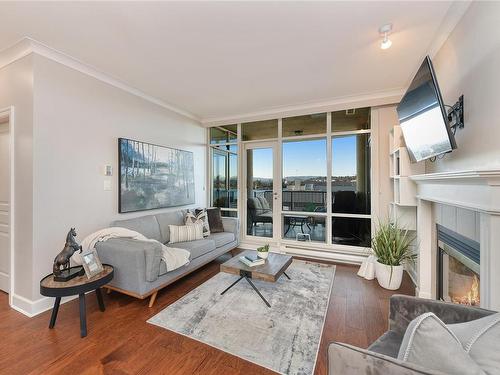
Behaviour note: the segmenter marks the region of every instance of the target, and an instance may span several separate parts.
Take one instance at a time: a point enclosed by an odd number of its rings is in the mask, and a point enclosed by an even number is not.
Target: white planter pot
[[[400,285],[401,287],[403,272],[403,265],[395,266],[390,266],[382,264],[377,261],[375,265],[376,277],[379,285],[386,289],[393,290],[399,289]],[[392,276],[391,273],[391,267],[392,269]]]
[[[258,257],[263,259],[267,259],[268,257],[269,252],[263,252],[257,251],[257,253]]]

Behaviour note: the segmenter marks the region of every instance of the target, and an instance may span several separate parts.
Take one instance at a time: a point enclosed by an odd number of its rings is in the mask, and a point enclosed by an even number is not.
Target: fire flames
[[[474,275],[471,286],[469,291],[468,291],[462,296],[456,296],[452,297],[452,302],[465,305],[476,306],[480,305],[479,282],[478,276]]]

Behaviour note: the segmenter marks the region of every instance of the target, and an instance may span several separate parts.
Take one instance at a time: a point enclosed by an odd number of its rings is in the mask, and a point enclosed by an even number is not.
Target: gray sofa
[[[427,312],[434,312],[445,324],[461,323],[481,318],[496,312],[479,308],[401,295],[393,295],[390,300],[389,330],[373,343],[367,350],[341,343],[331,343],[328,349],[328,361],[329,375],[346,374],[397,375],[434,374],[443,374],[440,372],[434,371],[408,362],[404,362],[397,359],[400,346],[408,324],[417,317]]]
[[[141,299],[150,297],[149,307],[153,305],[159,290],[238,246],[239,240],[239,219],[222,217],[224,232],[212,234],[204,239],[180,243],[176,243],[172,246],[188,250],[191,255],[189,264],[167,273],[166,265],[162,259],[162,249],[159,243],[120,238],[111,239],[97,244],[96,249],[102,262],[113,265],[115,270],[113,281],[106,287]],[[136,231],[148,238],[156,240],[169,246],[169,232],[168,225],[184,225],[185,210],[144,216],[132,219],[115,221],[111,226],[121,227]]]

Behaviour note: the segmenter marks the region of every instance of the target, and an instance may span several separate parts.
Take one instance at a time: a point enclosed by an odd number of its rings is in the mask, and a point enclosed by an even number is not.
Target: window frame
[[[372,123],[372,115],[373,107],[367,106],[358,108],[369,108],[370,128],[345,131],[332,131],[332,112],[346,109],[339,108],[334,111],[321,111],[317,113],[326,113],[326,133],[283,137],[282,118],[299,116],[300,114],[289,116],[278,116],[269,119],[278,121],[278,136],[274,138],[242,141],[242,122],[237,123],[237,141],[223,144],[210,144],[210,128],[208,128],[209,170],[209,198],[212,205],[212,173],[211,169],[212,161],[212,149],[218,146],[237,145],[238,169],[237,173],[238,199],[237,209],[221,208],[221,210],[236,211],[240,221],[245,211],[240,204],[243,198],[243,193],[241,187],[243,166],[241,154],[244,144],[249,143],[269,141],[276,141],[278,155],[281,163],[279,179],[283,181],[283,142],[308,140],[326,138],[327,204],[327,212],[307,212],[308,216],[325,217],[325,242],[307,242],[307,248],[316,249],[323,251],[356,255],[365,254],[369,247],[351,245],[333,244],[332,218],[339,217],[370,219],[372,234],[374,229],[373,217],[376,210],[374,188],[373,171],[374,165],[379,156],[374,156],[374,152],[380,152],[374,149],[374,134],[378,137],[374,131],[374,123]],[[335,137],[342,136],[358,135],[368,133],[371,139],[370,156],[370,179],[371,205],[369,214],[332,213],[332,154],[332,142]],[[280,220],[281,228],[277,246],[287,245],[300,246],[301,242],[283,237],[284,215],[304,215],[304,211],[283,211],[282,206],[282,200],[280,195],[280,210],[275,213],[276,217]]]
[[[239,143],[240,125],[237,123],[238,137],[234,142],[218,143],[211,143],[211,128],[207,128],[207,134],[208,156],[207,164],[208,176],[208,187],[207,191],[208,195],[208,200],[210,207],[218,207],[214,205],[213,172],[213,163],[214,153],[224,153],[236,155],[237,159],[237,201],[236,208],[226,207],[219,207],[222,212],[236,212],[237,217],[239,217],[240,199],[240,149],[241,147]],[[228,176],[226,182],[226,189],[229,190],[230,184],[230,158],[228,157],[225,167],[226,176]],[[226,150],[220,150],[220,147],[226,147],[228,146],[236,146],[237,148],[236,153]]]

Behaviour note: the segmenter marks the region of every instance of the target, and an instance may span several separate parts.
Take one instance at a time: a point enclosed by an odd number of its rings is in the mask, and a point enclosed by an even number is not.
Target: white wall
[[[32,179],[33,157],[32,147],[33,129],[33,56],[29,55],[0,69],[0,110],[14,105],[14,113],[15,123],[14,134],[16,142],[15,149],[15,168],[17,172],[15,176],[15,199],[13,206],[15,213],[15,225],[17,232],[14,245],[15,251],[15,268],[21,270],[15,274],[15,289],[11,293],[31,300],[34,280],[31,272],[33,261],[33,222],[32,218],[33,204],[33,188]]]
[[[0,108],[14,106],[16,117],[16,236],[15,292],[20,298],[19,307],[29,314],[38,312],[51,306],[51,301],[39,295],[39,279],[52,271],[52,260],[63,247],[66,234],[70,227],[76,227],[79,241],[92,232],[107,226],[114,220],[178,209],[182,207],[118,215],[118,137],[125,137],[194,152],[196,207],[206,205],[206,129],[196,122],[39,55],[31,54],[0,70]],[[113,177],[104,177],[102,169],[105,164],[113,165]],[[104,191],[105,178],[112,182],[112,191]]]
[[[458,170],[494,168],[500,167],[500,151],[499,147],[500,133],[500,107],[499,103],[500,71],[500,2],[473,2],[446,42],[433,59],[435,69],[445,103],[451,105],[463,94],[465,104],[465,128],[457,131],[456,137],[459,148],[435,163],[427,162],[427,172]]]
[[[63,247],[66,234],[70,227],[76,227],[79,241],[91,232],[107,226],[115,219],[153,214],[162,210],[124,214],[118,214],[118,136],[188,150],[194,153],[196,206],[206,206],[205,186],[206,130],[197,123],[167,110],[39,55],[34,56],[34,223],[35,261],[33,267],[34,281],[51,272],[52,259]],[[113,164],[112,191],[104,191],[103,185],[106,178],[101,169],[106,164]],[[38,295],[38,285],[33,283],[33,295]]]

